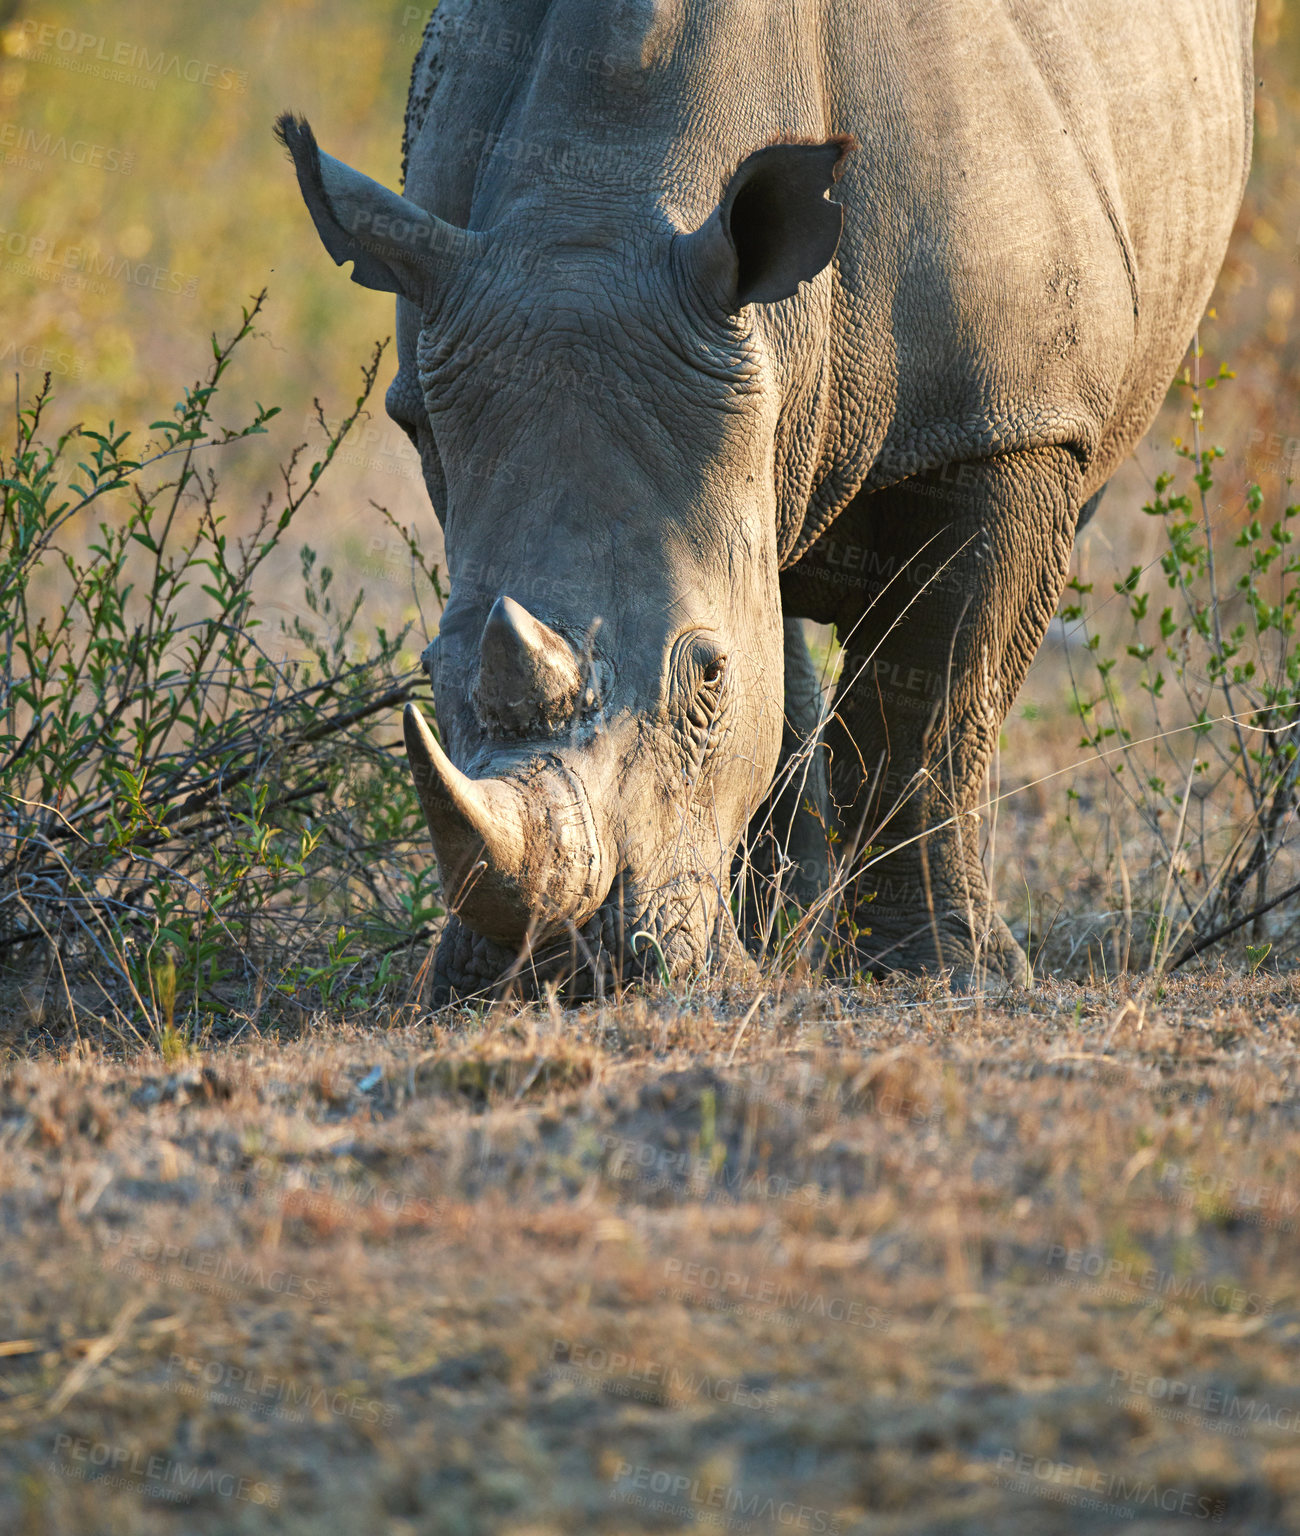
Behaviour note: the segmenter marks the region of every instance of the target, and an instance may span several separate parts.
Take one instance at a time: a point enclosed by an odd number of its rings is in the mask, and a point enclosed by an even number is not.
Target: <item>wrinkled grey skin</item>
[[[1025,962],[988,900],[975,815],[999,728],[1056,608],[1077,526],[1153,419],[1209,298],[1241,197],[1250,156],[1253,0],[665,0],[442,0],[415,65],[406,125],[405,201],[326,160],[292,124],[285,129],[321,238],[358,281],[398,293],[399,364],[388,408],[416,442],[445,537],[453,594],[428,659],[443,757],[419,721],[408,721],[408,744],[453,909],[436,968],[442,996],[495,983],[522,953],[533,977],[580,964],[591,977],[647,962],[690,971],[736,945],[726,900],[733,849],[774,783],[798,864],[780,877],[806,899],[834,872],[847,881],[854,960],[880,970],[988,965],[1015,977]],[[797,618],[834,622],[848,654],[826,738],[833,850],[816,823],[821,757],[777,771],[819,715]]]

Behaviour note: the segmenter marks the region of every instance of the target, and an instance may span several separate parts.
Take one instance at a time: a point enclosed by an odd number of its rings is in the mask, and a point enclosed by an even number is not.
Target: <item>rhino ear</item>
[[[732,314],[748,304],[774,302],[793,296],[801,283],[813,279],[833,258],[842,232],[843,211],[825,196],[840,174],[844,157],[858,145],[851,136],[841,135],[821,144],[775,144],[749,154],[733,175],[717,208],[697,231],[684,237],[689,261],[699,279]]]
[[[337,264],[353,260],[352,280],[371,289],[398,294],[422,307],[441,275],[478,252],[479,236],[445,222],[320,150],[308,122],[285,113],[276,121],[275,136],[292,154],[301,192],[325,248]]]

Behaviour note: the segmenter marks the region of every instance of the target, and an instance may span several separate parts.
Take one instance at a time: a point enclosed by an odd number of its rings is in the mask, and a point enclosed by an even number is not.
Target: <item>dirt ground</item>
[[[183,1064],[82,1053],[8,1062],[0,1076],[0,1531],[20,1533],[417,1532],[999,1532],[1300,1531],[1300,978],[1208,971],[1135,990],[1055,984],[985,1002],[950,997],[939,984],[640,999],[588,1010],[495,1008],[365,1032],[323,1017],[296,1043],[247,1038]]]

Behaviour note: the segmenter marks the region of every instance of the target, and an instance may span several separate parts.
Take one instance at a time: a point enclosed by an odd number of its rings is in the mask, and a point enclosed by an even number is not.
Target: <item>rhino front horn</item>
[[[506,945],[587,921],[600,906],[613,880],[583,787],[564,769],[550,768],[520,784],[509,778],[472,779],[456,768],[447,757],[415,704],[405,705],[404,732],[408,759],[438,860],[447,906],[472,930]]]
[[[518,602],[504,594],[494,602],[481,638],[479,675],[474,700],[481,722],[488,730],[507,735],[556,732],[570,724],[584,683],[573,649],[564,638],[534,617]]]

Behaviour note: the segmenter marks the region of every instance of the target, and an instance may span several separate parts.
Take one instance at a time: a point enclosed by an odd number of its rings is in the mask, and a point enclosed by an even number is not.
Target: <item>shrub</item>
[[[1160,476],[1144,513],[1159,521],[1163,539],[1158,563],[1146,569],[1135,566],[1113,586],[1128,610],[1128,644],[1105,648],[1083,604],[1094,586],[1073,579],[1062,617],[1081,626],[1094,666],[1090,691],[1073,676],[1073,705],[1085,727],[1081,746],[1101,752],[1113,782],[1149,836],[1153,858],[1146,890],[1133,895],[1121,864],[1127,906],[1145,900],[1150,965],[1171,969],[1234,933],[1254,939],[1247,958],[1256,966],[1268,952],[1263,917],[1300,892],[1290,883],[1278,891],[1279,874],[1293,879],[1300,758],[1300,654],[1294,639],[1300,608],[1300,550],[1294,549],[1295,504],[1268,518],[1259,485],[1248,486],[1240,529],[1229,546],[1227,508],[1213,503],[1215,465],[1224,452],[1203,442],[1204,396],[1234,377],[1227,368],[1201,383],[1199,339],[1177,385],[1189,395],[1190,441],[1173,440],[1183,470]],[[1136,701],[1148,700],[1150,729],[1137,727]],[[1124,954],[1123,967],[1142,957]]]
[[[296,447],[247,537],[233,538],[220,511],[214,460],[263,432],[277,410],[259,405],[243,427],[218,429],[212,421],[219,386],[263,305],[260,294],[224,346],[213,336],[211,368],[148,433],[77,425],[51,439],[46,431],[50,378],[17,416],[15,444],[0,485],[0,868],[0,962],[27,978],[26,1003],[40,1016],[107,1020],[115,1034],[178,1046],[206,1030],[331,1003],[362,1007],[392,996],[394,960],[440,916],[420,808],[391,722],[414,682],[399,666],[408,632],[362,637],[357,624],[359,602],[337,606],[331,570],[306,546],[300,551],[305,613],[273,635],[258,615],[254,589],[269,557],[282,547],[373,389],[383,347],[376,347],[351,414],[332,429],[315,403],[327,444],[308,469]],[[400,529],[416,579],[440,586],[413,533]]]

